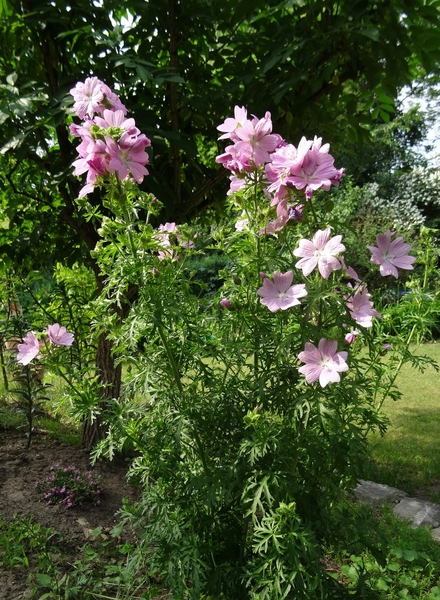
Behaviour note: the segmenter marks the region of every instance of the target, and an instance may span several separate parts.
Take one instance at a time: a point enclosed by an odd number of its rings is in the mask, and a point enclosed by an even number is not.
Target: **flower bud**
[[[228,310],[232,310],[232,305],[230,301],[227,299],[225,298],[220,301],[220,305],[224,308]]]
[[[265,273],[261,271],[259,274],[262,280],[264,281],[265,277],[266,279],[266,275]]]
[[[354,342],[356,338],[356,334],[354,332],[350,332],[345,335],[345,342],[349,344],[353,343]]]
[[[154,277],[157,277],[159,273],[158,269],[155,267],[153,267],[152,272]]]

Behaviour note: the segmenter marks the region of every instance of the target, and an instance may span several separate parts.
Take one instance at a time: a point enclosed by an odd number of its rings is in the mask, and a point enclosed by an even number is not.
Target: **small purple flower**
[[[356,340],[357,335],[359,335],[359,330],[355,329],[345,335],[345,339],[344,337],[346,343],[351,344]]]

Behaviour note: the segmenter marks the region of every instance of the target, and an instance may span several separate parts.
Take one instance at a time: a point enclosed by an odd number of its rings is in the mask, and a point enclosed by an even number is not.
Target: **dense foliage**
[[[139,504],[125,507],[123,514],[138,534],[138,562],[149,556],[152,569],[159,573],[176,598],[224,597],[231,598],[327,598],[335,590],[321,566],[323,543],[338,536],[334,511],[345,494],[366,471],[367,433],[385,428],[379,411],[385,397],[398,397],[394,384],[398,369],[409,359],[422,369],[426,359],[408,353],[415,329],[405,339],[376,336],[372,321],[381,318],[356,272],[344,262],[343,234],[331,235],[344,227],[317,194],[338,185],[344,170],[336,168],[327,143],[303,137],[296,148],[272,131],[271,113],[248,119],[245,107],[239,107],[217,128],[232,142],[216,160],[230,171],[229,220],[223,224],[211,223],[210,237],[216,248],[228,257],[217,294],[204,294],[207,285],[201,281],[199,296],[194,291],[197,270],[190,270],[195,258],[208,248],[194,229],[171,221],[154,228],[152,220],[162,207],[156,198],[139,190],[149,157],[144,151],[149,141],[102,82],[93,77],[73,88],[76,112],[83,122],[70,129],[80,140],[76,169],[88,174],[77,203],[90,217],[96,217],[92,193],[100,187],[108,214],[103,217],[94,254],[105,283],[95,305],[99,327],[108,331],[118,361],[128,368],[123,394],[100,405],[89,389],[99,389],[96,379],[77,373],[53,346],[72,346],[73,336],[56,323],[40,333],[29,332],[18,348],[17,361],[26,367],[34,360],[46,361],[71,383],[76,413],[91,418],[100,415],[106,432],[93,454],[110,458],[128,446],[137,452],[129,473],[143,486]],[[370,263],[377,264],[381,277],[398,277],[401,270],[413,271],[411,247],[389,230],[370,241]],[[122,306],[133,282],[139,287],[131,309],[122,320],[107,310],[108,302]],[[426,274],[435,268],[428,251]]]

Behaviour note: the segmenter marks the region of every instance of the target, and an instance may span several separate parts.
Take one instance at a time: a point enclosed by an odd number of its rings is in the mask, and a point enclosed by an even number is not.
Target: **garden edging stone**
[[[410,497],[404,492],[393,487],[382,484],[378,484],[372,481],[360,480],[354,491],[355,496],[361,501],[375,508],[384,503],[390,503],[395,505],[393,509],[394,514],[400,518],[408,520],[411,527],[415,528],[421,526],[425,526],[432,527],[432,536],[434,540],[440,541],[440,505],[435,503]]]

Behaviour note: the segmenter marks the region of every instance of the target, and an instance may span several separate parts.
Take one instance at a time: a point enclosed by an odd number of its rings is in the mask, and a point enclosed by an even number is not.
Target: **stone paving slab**
[[[393,509],[395,514],[402,519],[408,519],[410,522],[412,527],[425,526],[431,526],[437,529],[440,525],[440,505],[425,501],[419,500],[415,498],[405,497]]]
[[[440,505],[438,504],[409,497],[405,492],[383,484],[379,484],[369,481],[361,480],[353,492],[359,500],[366,503],[375,508],[386,502],[395,505],[393,509],[394,514],[400,518],[408,520],[411,527],[427,526],[432,527],[432,535],[433,539],[440,542]]]
[[[355,488],[354,493],[358,499],[374,508],[378,507],[385,502],[390,503],[397,503],[408,494],[393,487],[383,484],[378,484],[372,481],[360,480],[359,485]]]

